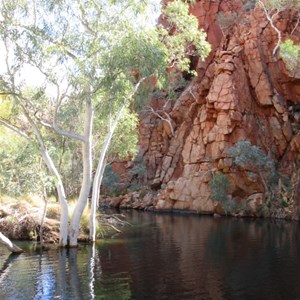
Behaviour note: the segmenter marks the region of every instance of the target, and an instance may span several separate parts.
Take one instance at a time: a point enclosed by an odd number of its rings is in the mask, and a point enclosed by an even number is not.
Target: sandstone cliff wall
[[[300,122],[300,69],[290,73],[278,54],[273,57],[272,52],[277,42],[277,34],[271,27],[264,14],[260,9],[244,11],[243,1],[214,1],[200,0],[191,8],[191,12],[198,18],[200,27],[204,28],[208,34],[208,41],[213,45],[213,51],[204,63],[193,60],[198,74],[188,85],[176,101],[164,108],[170,114],[175,133],[172,135],[169,125],[152,114],[141,115],[139,148],[139,152],[147,166],[148,183],[157,191],[154,204],[155,208],[160,210],[169,209],[189,210],[205,213],[222,212],[222,207],[212,201],[209,184],[215,174],[220,170],[229,178],[231,185],[230,194],[234,202],[241,204],[255,215],[258,205],[263,204],[265,189],[259,177],[234,167],[232,158],[228,153],[228,149],[240,140],[248,140],[278,162],[280,171],[288,176],[297,189],[285,201],[289,203],[288,207],[277,206],[282,215],[290,214],[297,218],[300,205],[299,192]],[[300,26],[295,28],[297,20],[297,12],[293,10],[281,12],[275,23],[282,32],[284,38],[293,31],[293,40],[300,43]],[[222,31],[217,21],[220,12],[229,15],[233,13],[238,16],[231,26]],[[152,106],[158,110],[166,103],[160,98],[152,100]]]

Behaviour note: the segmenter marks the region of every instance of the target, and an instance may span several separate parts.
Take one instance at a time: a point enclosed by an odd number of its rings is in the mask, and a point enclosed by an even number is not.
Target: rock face
[[[161,210],[168,209],[188,210],[206,213],[220,212],[222,208],[211,199],[210,183],[214,175],[219,172],[225,173],[230,182],[230,199],[236,203],[247,205],[251,210],[263,203],[266,191],[259,177],[255,174],[236,168],[228,152],[229,148],[239,141],[246,140],[259,147],[267,154],[278,162],[281,173],[286,175],[298,186],[293,197],[298,212],[300,207],[299,190],[300,180],[298,175],[300,151],[300,71],[289,72],[277,53],[274,57],[272,52],[277,42],[277,35],[268,22],[262,10],[258,9],[245,11],[243,5],[243,1],[235,0],[208,1],[200,0],[191,8],[191,12],[198,18],[200,27],[204,28],[208,34],[208,41],[213,45],[213,51],[205,62],[199,61],[196,66],[198,76],[191,81],[173,105],[164,108],[172,120],[173,134],[168,123],[149,113],[142,115],[140,126],[139,154],[147,165],[149,184],[158,191],[154,208]],[[297,11],[289,10],[280,13],[274,24],[283,32],[283,39],[293,31],[292,40],[300,42],[300,26],[295,28],[297,21]],[[221,13],[223,16],[235,14],[236,18],[223,32],[217,21]],[[156,109],[162,109],[165,102],[161,99],[153,99],[152,106]],[[299,217],[297,211],[293,217]]]

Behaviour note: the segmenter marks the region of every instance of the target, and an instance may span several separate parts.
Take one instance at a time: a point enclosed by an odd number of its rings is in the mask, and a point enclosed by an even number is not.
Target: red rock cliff
[[[167,108],[176,133],[171,134],[168,124],[152,114],[142,115],[140,127],[140,155],[144,158],[148,171],[148,179],[153,188],[158,190],[155,203],[155,209],[177,209],[211,213],[223,210],[212,201],[209,184],[216,172],[221,171],[228,177],[231,183],[230,195],[234,201],[248,207],[254,214],[258,204],[264,204],[264,187],[259,178],[233,167],[232,160],[227,150],[240,140],[248,140],[278,161],[282,173],[288,175],[291,181],[296,186],[299,179],[300,135],[300,70],[290,73],[278,54],[273,57],[272,52],[277,42],[277,34],[271,27],[262,10],[256,8],[246,12],[243,8],[243,1],[238,0],[230,1],[225,0],[215,1],[199,0],[191,8],[191,12],[198,18],[200,27],[204,28],[208,35],[208,41],[213,45],[213,51],[205,62],[198,61],[196,69],[199,75],[192,80],[173,105]],[[300,42],[300,26],[295,28],[297,20],[297,11],[288,10],[281,13],[275,21],[276,25],[283,34],[283,38],[293,30],[293,40]],[[278,208],[284,215],[292,212],[294,217],[298,216],[297,210],[300,205],[299,181],[297,188],[290,198],[286,199],[290,206],[286,208]],[[221,12],[228,15],[234,13],[239,17],[232,23],[230,28],[222,31],[217,21],[217,15]],[[152,104],[157,108],[162,107],[162,99],[153,99]]]

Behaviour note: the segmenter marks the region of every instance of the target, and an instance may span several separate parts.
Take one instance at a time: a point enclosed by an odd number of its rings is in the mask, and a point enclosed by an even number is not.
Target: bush
[[[112,170],[112,166],[109,164],[107,165],[106,165],[103,177],[102,184],[105,189],[108,193],[115,193],[119,191],[120,189],[120,176]]]
[[[215,201],[219,202],[222,206],[226,214],[230,212],[234,212],[240,208],[241,208],[239,204],[237,204],[235,200],[231,197],[228,195],[230,187],[230,183],[227,177],[223,173],[219,173],[214,176],[214,177],[210,184],[211,196],[211,198]]]
[[[131,170],[128,175],[128,188],[130,191],[134,191],[138,190],[145,184],[146,178],[147,167],[142,158],[138,157],[135,161],[135,165]]]
[[[281,199],[280,203],[282,207],[286,208],[290,205],[287,203],[288,202],[283,199]]]
[[[280,56],[283,60],[285,63],[287,68],[291,71],[295,71],[300,62],[300,45],[295,45],[291,39],[287,39],[285,42],[281,43],[280,48]]]
[[[267,185],[270,186],[274,186],[278,181],[279,176],[276,170],[275,162],[269,157],[257,146],[253,145],[248,141],[241,141],[229,149],[229,155],[234,158],[234,163],[245,171],[249,171],[260,175],[268,191]]]
[[[228,178],[223,173],[219,173],[215,175],[210,184],[211,196],[213,200],[219,202],[223,203],[227,201],[228,199],[228,193],[230,186],[230,184]]]

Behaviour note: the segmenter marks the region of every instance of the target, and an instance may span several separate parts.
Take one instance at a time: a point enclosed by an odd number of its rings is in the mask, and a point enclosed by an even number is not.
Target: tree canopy
[[[35,155],[39,152],[52,177],[57,189],[61,205],[61,244],[66,246],[68,238],[72,246],[77,244],[80,217],[86,204],[93,183],[91,228],[94,227],[96,206],[108,151],[122,155],[134,152],[132,144],[135,140],[130,137],[137,120],[135,113],[129,106],[140,91],[146,88],[149,83],[155,81],[156,85],[150,89],[164,87],[168,81],[167,67],[171,65],[179,71],[188,70],[190,50],[194,47],[193,53],[203,58],[210,52],[210,46],[205,40],[205,32],[199,31],[196,18],[188,14],[187,4],[179,0],[170,3],[164,9],[164,17],[170,26],[169,31],[160,26],[156,27],[151,26],[151,1],[121,0],[102,1],[84,0],[15,0],[7,2],[3,0],[0,5],[0,48],[4,51],[0,75],[0,91],[10,109],[0,117],[1,124],[17,133],[37,149]],[[70,233],[68,237],[68,208],[65,184],[73,173],[79,173],[80,187],[78,201],[70,222]],[[74,158],[76,166],[80,160],[83,166],[74,168]],[[119,134],[114,138],[113,148],[111,142],[115,132]],[[95,238],[93,229],[91,239]]]

